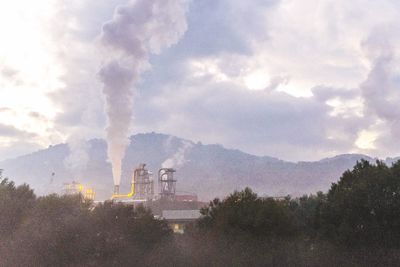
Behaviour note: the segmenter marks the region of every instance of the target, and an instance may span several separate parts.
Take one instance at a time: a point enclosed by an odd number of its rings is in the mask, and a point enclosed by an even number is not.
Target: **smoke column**
[[[131,126],[133,103],[133,90],[140,77],[141,73],[150,67],[148,61],[150,54],[158,54],[163,49],[177,43],[188,27],[185,15],[187,7],[187,0],[139,0],[130,1],[125,5],[117,6],[112,19],[103,25],[100,37],[100,41],[107,50],[108,58],[98,74],[103,84],[103,92],[105,96],[108,125],[106,129],[108,148],[108,157],[112,165],[114,184],[119,186],[121,175],[121,163],[128,145]]]
[[[81,138],[77,136],[71,136],[68,140],[69,155],[64,159],[64,165],[67,169],[71,171],[74,176],[74,178],[79,180],[83,178],[82,176],[83,172],[86,168],[89,161],[88,149],[88,145],[85,139]]]
[[[171,157],[165,160],[162,164],[162,168],[175,168],[175,169],[179,168],[183,166],[187,160],[185,159],[186,157],[187,152],[193,147],[193,143],[183,140],[180,147],[178,149]]]

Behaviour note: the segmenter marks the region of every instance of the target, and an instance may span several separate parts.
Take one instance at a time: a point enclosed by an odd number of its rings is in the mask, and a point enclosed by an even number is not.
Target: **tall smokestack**
[[[119,193],[119,185],[114,185],[114,195],[118,195]]]
[[[119,186],[121,175],[121,166],[126,148],[129,144],[129,136],[131,129],[131,121],[133,113],[133,90],[143,71],[149,68],[148,57],[152,54],[159,54],[162,49],[177,43],[186,30],[187,26],[185,15],[187,4],[187,0],[139,0],[130,1],[125,5],[117,6],[112,19],[103,25],[99,41],[108,49],[109,56],[99,72],[100,79],[103,84],[103,92],[105,96],[108,122],[107,129],[108,157],[111,162],[114,184]]]

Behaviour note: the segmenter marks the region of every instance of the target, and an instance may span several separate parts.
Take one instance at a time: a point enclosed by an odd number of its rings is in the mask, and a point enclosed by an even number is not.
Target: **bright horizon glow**
[[[57,109],[47,95],[63,87],[59,79],[63,71],[54,54],[54,49],[49,31],[51,27],[49,23],[56,11],[54,7],[55,0],[33,1],[17,0],[15,1],[4,1],[0,3],[0,31],[2,35],[0,50],[0,107],[9,111],[0,112],[0,123],[14,127],[19,130],[34,133],[42,137],[35,141],[43,146],[48,146],[51,142],[48,138],[50,134],[49,130],[53,127],[52,121],[60,110]],[[30,116],[33,112],[42,118],[41,119]],[[6,142],[4,137],[2,142],[12,143],[10,139]]]

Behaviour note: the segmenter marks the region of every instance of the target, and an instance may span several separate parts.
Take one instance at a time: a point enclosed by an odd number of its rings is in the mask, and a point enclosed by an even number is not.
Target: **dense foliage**
[[[109,202],[96,205],[83,201],[80,196],[64,196],[52,195],[36,197],[28,185],[17,186],[12,182],[0,176],[0,266],[221,266],[400,266],[400,161],[389,167],[379,161],[374,164],[362,160],[351,170],[345,172],[337,183],[333,183],[327,194],[320,192],[316,194],[293,199],[289,197],[278,199],[260,197],[249,188],[234,192],[223,199],[215,199],[201,210],[202,218],[186,229],[185,235],[173,235],[165,221],[154,218],[149,209]]]
[[[400,247],[400,161],[389,167],[378,160],[374,166],[367,161],[362,161],[357,163],[353,170],[346,171],[341,178],[338,183],[333,184],[327,195],[327,200],[321,212],[321,229],[328,238],[346,246],[359,246]]]
[[[131,206],[116,203],[106,202],[93,208],[92,203],[83,201],[82,196],[59,196],[55,194],[37,198],[26,184],[17,187],[6,179],[2,179],[0,183],[0,266],[130,266],[137,262],[144,262],[148,259],[147,255],[160,250],[156,247],[171,238],[171,231],[164,221],[154,219],[150,211],[140,206],[135,209]]]
[[[201,229],[211,230],[214,235],[223,234],[228,235],[243,234],[248,234],[254,237],[261,238],[283,238],[293,236],[296,230],[294,223],[294,218],[290,208],[290,203],[288,200],[284,201],[276,201],[271,198],[259,198],[250,188],[246,188],[240,192],[235,192],[222,201],[218,199],[213,200],[209,205],[201,210],[203,217],[199,220],[198,224]]]

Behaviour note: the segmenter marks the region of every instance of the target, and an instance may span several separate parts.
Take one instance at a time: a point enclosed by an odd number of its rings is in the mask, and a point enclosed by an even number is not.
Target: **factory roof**
[[[199,218],[201,216],[200,211],[201,210],[163,210],[162,213],[162,217],[167,220],[195,220]]]

